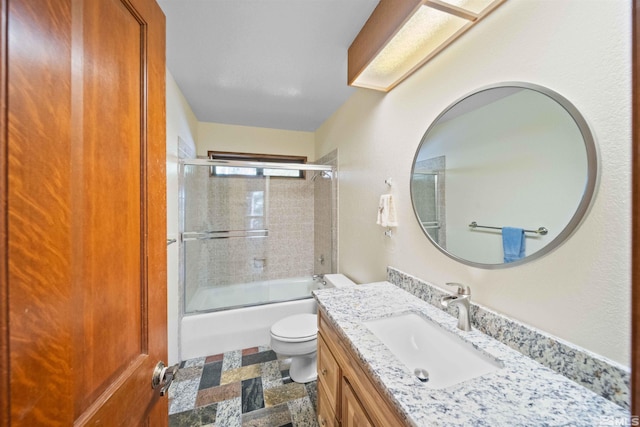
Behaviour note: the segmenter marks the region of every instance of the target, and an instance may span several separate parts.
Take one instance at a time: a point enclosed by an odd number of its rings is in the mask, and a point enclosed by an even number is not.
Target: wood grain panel
[[[165,157],[166,153],[165,82],[165,61],[164,16],[155,2],[148,0],[123,0],[122,4],[142,22],[140,40],[145,53],[141,66],[143,90],[141,95],[142,113],[139,117],[140,137],[143,142],[141,156],[139,189],[145,201],[140,205],[141,227],[146,244],[141,245],[141,267],[144,278],[140,279],[138,290],[144,308],[139,313],[140,319],[139,354],[134,362],[135,368],[129,369],[116,379],[114,384],[107,388],[77,421],[76,425],[112,424],[114,413],[127,414],[120,421],[128,424],[161,426],[167,424],[167,399],[158,397],[149,386],[151,372],[157,361],[166,359],[166,217],[166,184]]]
[[[354,391],[348,381],[343,377],[342,382],[343,397],[342,402],[342,427],[374,427],[374,424],[370,420]]]
[[[348,65],[347,80],[350,86],[363,70],[382,49],[401,27],[413,14],[415,10],[421,6],[422,0],[380,0],[380,1],[359,33],[354,40],[348,50]]]
[[[333,399],[329,398],[326,394],[324,388],[318,386],[317,393],[317,406],[318,424],[322,427],[339,427],[340,423],[335,415],[334,410],[338,410]]]
[[[142,124],[143,111],[141,74],[144,59],[143,28],[135,15],[119,0],[108,0],[97,2],[86,2],[83,11],[83,38],[84,52],[82,72],[83,95],[82,140],[74,142],[83,146],[82,170],[83,200],[81,233],[76,236],[76,244],[81,244],[86,255],[81,260],[83,303],[83,334],[80,358],[92,362],[84,364],[84,380],[76,395],[78,415],[105,390],[108,385],[137,358],[141,351],[142,320],[138,309],[142,304],[143,285],[146,281],[140,247],[144,246],[143,219],[144,194],[141,187],[144,159]]]
[[[1,338],[0,371],[10,373],[6,382],[0,382],[0,425],[24,426],[47,425],[144,425],[163,426],[167,424],[167,401],[150,387],[152,370],[159,360],[166,360],[165,58],[165,18],[154,0],[11,0],[0,0],[9,30],[0,50],[8,53],[0,84],[0,124],[0,202],[3,209],[0,220],[0,239],[7,243],[0,267],[0,296],[8,296],[0,309],[0,329],[9,333]]]
[[[319,335],[318,340],[318,355],[317,359],[318,377],[318,388],[323,389],[329,399],[329,401],[337,414],[340,414],[340,383],[341,373],[337,362],[331,353],[323,338]]]
[[[146,127],[145,146],[147,151],[146,158],[144,186],[146,197],[146,241],[145,266],[147,277],[145,298],[147,310],[144,323],[144,338],[147,353],[159,360],[167,361],[167,264],[166,233],[167,227],[166,198],[166,61],[165,16],[155,1],[143,0],[131,0],[132,5],[147,17],[147,36],[145,40],[147,47],[147,60],[144,64],[147,88],[145,95],[148,107],[145,120]],[[167,409],[167,399],[161,399],[158,405]]]
[[[151,372],[157,361],[166,359],[166,256],[165,117],[164,16],[155,3],[148,0],[110,0],[99,5],[85,1],[85,28],[90,24],[93,28],[89,35],[85,30],[85,39],[94,38],[95,45],[85,49],[85,74],[93,72],[86,51],[99,52],[95,78],[88,77],[92,87],[104,85],[95,95],[84,90],[84,126],[100,126],[103,132],[90,135],[95,141],[89,156],[85,147],[84,160],[90,162],[84,170],[110,189],[116,189],[105,202],[104,194],[96,193],[88,203],[89,211],[99,214],[109,206],[101,221],[91,223],[92,227],[105,227],[88,240],[97,249],[106,250],[104,256],[116,258],[110,265],[120,269],[104,289],[104,280],[110,269],[95,263],[88,268],[96,278],[103,276],[102,283],[94,282],[94,288],[106,294],[109,307],[104,312],[104,316],[111,319],[112,325],[104,347],[96,346],[89,352],[90,359],[95,361],[93,382],[84,386],[96,387],[76,425],[89,425],[110,422],[113,413],[134,414],[134,420],[152,410],[153,426],[167,422],[167,399],[158,399],[149,386]],[[84,339],[103,340],[103,333],[99,329],[102,313],[93,314],[94,331],[85,331]],[[104,87],[115,84],[118,90],[106,97]],[[103,350],[109,354],[107,370],[102,365]],[[131,252],[117,253],[121,247],[132,248]],[[96,164],[107,169],[97,172],[93,168]],[[109,218],[109,213],[117,212],[118,219]],[[105,47],[104,38],[113,40]],[[119,309],[127,315],[118,317]],[[104,239],[112,237],[113,241],[106,243]],[[105,369],[101,378],[99,369]]]
[[[8,224],[9,292],[11,425],[70,425],[73,405],[72,380],[68,377],[72,370],[70,325],[72,321],[70,282],[70,214],[69,209],[70,91],[71,10],[69,1],[13,1],[9,4],[8,63],[8,188]]]
[[[9,326],[8,283],[7,248],[8,244],[7,231],[7,185],[6,181],[7,175],[7,65],[7,7],[7,0],[0,0],[0,425],[4,426],[9,425],[10,409],[9,393],[10,387],[9,346]]]

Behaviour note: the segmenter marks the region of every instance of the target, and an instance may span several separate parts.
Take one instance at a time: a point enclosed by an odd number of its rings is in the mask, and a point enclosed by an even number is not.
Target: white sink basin
[[[451,386],[492,372],[501,368],[501,362],[485,354],[455,335],[429,320],[415,313],[410,313],[363,322],[391,351],[409,370],[413,374],[416,369],[427,370],[429,379],[424,383],[427,387],[439,389]]]

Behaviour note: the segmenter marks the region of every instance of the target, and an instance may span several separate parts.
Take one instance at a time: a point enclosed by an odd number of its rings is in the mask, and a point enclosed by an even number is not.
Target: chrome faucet
[[[470,300],[471,294],[470,289],[468,286],[457,283],[446,283],[446,285],[457,287],[457,294],[445,296],[441,298],[441,305],[445,307],[449,307],[449,305],[458,305],[458,328],[464,331],[471,331],[470,312]]]
[[[324,279],[324,274],[313,274],[312,278],[314,282],[318,283],[320,286],[324,286],[327,284],[325,280]]]

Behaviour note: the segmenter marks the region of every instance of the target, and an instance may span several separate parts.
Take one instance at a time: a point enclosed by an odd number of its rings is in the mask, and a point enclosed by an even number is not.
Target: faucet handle
[[[457,294],[460,295],[471,295],[470,287],[466,285],[458,283],[450,282],[446,283],[446,285],[450,286],[457,287]]]

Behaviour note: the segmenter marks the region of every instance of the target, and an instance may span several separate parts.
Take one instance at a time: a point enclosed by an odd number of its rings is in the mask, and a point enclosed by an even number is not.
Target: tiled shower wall
[[[268,208],[269,222],[269,236],[266,240],[265,263],[263,278],[268,279],[309,276],[313,275],[313,249],[314,227],[313,206],[314,202],[313,193],[313,184],[308,173],[307,178],[303,180],[280,178],[271,178]]]
[[[305,179],[269,178],[268,185],[264,179],[211,177],[207,166],[187,166],[183,174],[184,190],[184,231],[203,231],[268,229],[268,237],[215,239],[184,242],[185,252],[185,288],[187,299],[199,288],[291,277],[310,276],[315,273],[331,273],[336,257],[333,250],[337,230],[334,225],[335,211],[335,181],[317,177],[314,181],[315,172],[308,171]],[[260,199],[259,192],[264,192],[263,206],[255,202],[251,203],[253,193]],[[338,162],[335,153],[327,161]],[[320,263],[321,254],[325,262]]]

